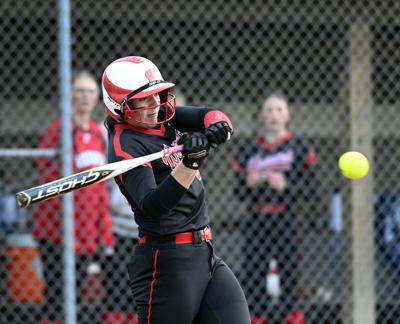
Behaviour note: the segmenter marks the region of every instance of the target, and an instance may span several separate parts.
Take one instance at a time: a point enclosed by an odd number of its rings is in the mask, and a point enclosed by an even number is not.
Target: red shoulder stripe
[[[135,157],[126,152],[121,148],[121,144],[120,139],[122,133],[124,129],[128,128],[127,126],[123,125],[116,125],[115,129],[114,144],[115,151],[116,155],[121,157],[124,159],[131,159]],[[149,167],[151,168],[152,167],[150,162],[146,162],[148,163],[143,164],[143,166]]]

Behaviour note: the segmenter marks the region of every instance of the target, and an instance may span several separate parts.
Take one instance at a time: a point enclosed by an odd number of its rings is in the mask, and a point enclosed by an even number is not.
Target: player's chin
[[[151,124],[155,125],[153,124],[157,124],[158,120],[157,115],[153,116],[149,116],[146,121],[147,123]]]
[[[144,128],[154,128],[158,123],[158,122],[157,118],[153,119],[147,119],[142,122],[141,121],[141,126]]]

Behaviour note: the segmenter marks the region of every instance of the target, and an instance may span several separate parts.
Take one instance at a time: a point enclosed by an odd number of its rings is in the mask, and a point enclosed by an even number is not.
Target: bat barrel
[[[53,198],[53,197],[60,196],[68,192],[101,182],[130,170],[138,166],[174,153],[180,152],[184,146],[178,145],[159,152],[136,158],[116,162],[86,170],[54,181],[19,192],[16,195],[17,204],[22,208],[38,202]]]

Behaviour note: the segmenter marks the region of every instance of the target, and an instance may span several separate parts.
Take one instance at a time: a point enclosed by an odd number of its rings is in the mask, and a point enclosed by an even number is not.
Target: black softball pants
[[[127,266],[130,278],[130,285],[135,302],[140,324],[250,324],[250,318],[246,299],[237,279],[226,264],[214,254],[212,244],[208,241],[201,241],[200,243],[180,244],[173,242],[140,244],[135,246],[132,262]]]
[[[250,216],[246,222],[245,228],[247,229],[246,237],[245,262],[243,266],[243,272],[242,285],[248,299],[250,311],[253,315],[267,315],[268,324],[273,323],[284,323],[284,318],[296,309],[297,278],[298,276],[298,257],[299,253],[298,244],[298,227],[295,215],[285,211],[285,213],[267,214],[254,214]],[[265,281],[269,263],[272,257],[277,260],[281,284],[281,294],[277,304],[271,303],[271,299],[267,296]]]

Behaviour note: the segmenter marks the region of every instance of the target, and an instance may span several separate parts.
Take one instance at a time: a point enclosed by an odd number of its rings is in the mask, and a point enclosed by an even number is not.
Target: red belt
[[[165,237],[150,237],[145,235],[139,238],[139,244],[152,243],[157,243],[173,241],[178,245],[183,244],[199,243],[202,241],[207,241],[212,240],[212,233],[210,227],[205,228],[197,231],[191,232],[187,232],[175,234],[171,236]]]
[[[274,214],[286,211],[287,209],[288,211],[288,207],[287,205],[271,204],[263,204],[259,205],[256,205],[255,208],[256,211],[259,212]]]

